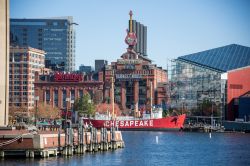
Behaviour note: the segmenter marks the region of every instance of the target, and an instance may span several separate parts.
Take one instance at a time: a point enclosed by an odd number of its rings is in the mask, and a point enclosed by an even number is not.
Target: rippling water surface
[[[126,147],[123,149],[112,151],[93,153],[87,153],[84,155],[75,155],[71,157],[53,157],[42,159],[34,158],[36,159],[27,159],[23,158],[13,159],[14,158],[1,159],[0,165],[13,166],[26,166],[30,165],[43,166],[64,165],[79,166],[98,165],[109,166],[113,165],[134,166],[156,166],[165,165],[169,166],[174,165],[216,165],[239,166],[250,165],[250,134],[236,133],[212,133],[212,137],[210,139],[208,133],[196,133],[174,132],[136,132],[123,132],[123,137]],[[158,144],[156,138],[158,136]]]

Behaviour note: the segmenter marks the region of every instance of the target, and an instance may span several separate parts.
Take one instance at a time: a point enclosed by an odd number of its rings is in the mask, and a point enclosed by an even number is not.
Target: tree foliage
[[[74,110],[79,112],[79,115],[83,115],[84,114],[90,116],[94,115],[95,113],[95,108],[94,104],[91,100],[91,98],[89,94],[87,93],[88,94],[84,94],[82,98],[79,98],[75,101],[74,106]]]
[[[27,109],[29,108],[23,107],[10,107],[9,110],[9,116],[14,117],[12,118],[17,117],[21,117],[22,118],[29,117],[31,112]]]
[[[36,107],[33,108],[32,111],[34,114],[34,116],[37,115],[37,118],[42,119],[40,118],[51,119],[56,119],[61,117],[61,112],[59,108],[55,107],[53,108],[51,105],[43,103],[38,103],[37,113],[36,111]]]
[[[9,116],[10,124],[17,122],[26,121],[26,122],[30,121],[30,120],[32,116],[32,112],[30,109],[29,111],[27,107],[18,107],[12,106],[14,107],[9,107]]]
[[[107,114],[108,111],[111,115],[112,113],[112,104],[102,103],[100,105],[99,103],[96,107],[96,111],[100,113],[101,114]],[[116,116],[120,116],[121,115],[121,111],[118,105],[116,104],[114,104],[114,114],[115,112]]]

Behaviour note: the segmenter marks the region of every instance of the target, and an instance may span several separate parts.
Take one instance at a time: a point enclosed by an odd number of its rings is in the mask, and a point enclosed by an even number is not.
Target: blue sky
[[[74,16],[74,21],[80,25],[76,27],[76,64],[77,68],[81,64],[94,66],[94,59],[106,59],[110,62],[120,58],[121,54],[125,52],[127,47],[124,41],[126,34],[126,30],[128,27],[129,11],[133,9],[135,19],[148,27],[148,57],[159,66],[166,68],[168,60],[176,58],[180,56],[205,50],[222,46],[234,43],[246,46],[250,46],[250,1],[246,0],[87,0],[10,0],[10,14],[11,18],[36,18],[66,16]]]

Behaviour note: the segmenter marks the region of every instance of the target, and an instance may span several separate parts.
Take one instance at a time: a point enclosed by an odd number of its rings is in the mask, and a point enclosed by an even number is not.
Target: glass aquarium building
[[[250,65],[250,48],[240,45],[233,44],[229,45],[204,51],[179,57],[171,62],[171,80],[169,86],[170,90],[171,106],[172,108],[185,111],[188,115],[205,116],[221,116],[225,117],[226,104],[227,94],[227,72],[231,70],[239,68]]]

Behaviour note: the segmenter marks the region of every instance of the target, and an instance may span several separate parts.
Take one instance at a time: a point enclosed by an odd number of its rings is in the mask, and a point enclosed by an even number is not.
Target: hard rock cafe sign
[[[130,28],[131,29],[127,30],[127,35],[125,39],[126,44],[128,44],[128,45],[133,47],[134,46],[137,44],[137,38],[135,32],[133,32],[132,27],[132,16],[133,14],[131,10],[129,14],[130,16],[130,23],[129,24]]]
[[[57,82],[79,82],[83,80],[83,78],[82,74],[70,73],[55,73],[54,76],[54,81]]]
[[[126,44],[130,45],[131,46],[135,46],[137,43],[137,38],[135,33],[131,32],[127,32],[127,35],[125,39]]]

